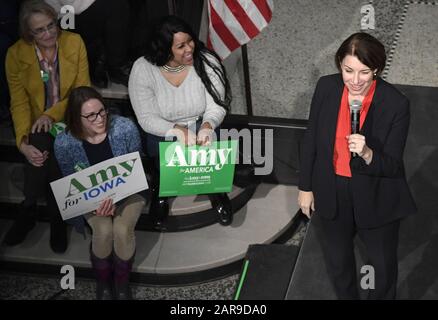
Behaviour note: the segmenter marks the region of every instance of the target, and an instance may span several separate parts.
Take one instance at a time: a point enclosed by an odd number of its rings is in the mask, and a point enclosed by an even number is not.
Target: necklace
[[[165,70],[164,71],[171,73],[178,73],[184,70],[185,69],[185,65],[183,65],[183,64],[176,67],[174,67],[170,66],[166,64],[161,67]]]

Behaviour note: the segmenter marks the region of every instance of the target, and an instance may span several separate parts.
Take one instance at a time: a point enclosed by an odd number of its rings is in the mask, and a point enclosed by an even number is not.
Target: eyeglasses
[[[52,21],[51,23],[44,27],[41,27],[31,31],[34,36],[41,37],[43,36],[45,32],[54,32],[56,29],[57,25],[56,21]]]
[[[108,111],[106,109],[102,108],[98,113],[91,113],[87,115],[81,115],[81,117],[85,118],[92,123],[96,121],[99,115],[100,115],[101,118],[103,118],[107,115]]]

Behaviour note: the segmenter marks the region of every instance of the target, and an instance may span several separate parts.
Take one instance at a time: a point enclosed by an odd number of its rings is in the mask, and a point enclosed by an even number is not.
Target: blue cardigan
[[[115,157],[138,151],[142,156],[142,151],[140,135],[136,126],[130,119],[123,117],[114,115],[110,117],[108,136],[112,152]],[[54,153],[63,176],[67,176],[76,172],[75,167],[78,165],[83,169],[90,166],[89,162],[82,144],[82,141],[72,136],[70,132],[63,132],[57,136],[54,145]],[[83,215],[66,221],[73,224],[78,232],[84,233],[84,229],[85,221]]]

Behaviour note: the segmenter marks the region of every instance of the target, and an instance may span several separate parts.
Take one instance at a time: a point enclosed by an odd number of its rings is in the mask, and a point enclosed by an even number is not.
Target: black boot
[[[90,256],[92,264],[96,279],[96,300],[113,300],[114,296],[113,294],[112,281],[112,273],[113,269],[112,254],[105,258],[99,258],[95,256],[91,249],[90,251]]]
[[[63,253],[66,251],[68,242],[67,237],[67,226],[65,222],[59,217],[55,217],[57,218],[52,218],[50,224],[50,245],[52,250],[56,253]]]
[[[153,197],[152,200],[150,208],[150,213],[151,213],[154,225],[154,229],[161,231],[165,231],[167,229],[166,225],[166,221],[168,216],[169,210],[168,198]]]
[[[7,233],[4,239],[4,244],[8,246],[12,246],[17,245],[23,242],[28,234],[34,227],[36,223],[36,217],[37,205],[35,204],[28,206],[26,206],[23,201],[20,205],[17,219],[13,224],[9,231]]]
[[[224,226],[230,225],[232,222],[233,214],[231,202],[226,193],[220,193],[216,194],[209,194],[208,196],[211,202],[212,206],[213,209],[218,213],[219,223]]]
[[[134,254],[129,260],[123,260],[114,253],[114,296],[116,300],[133,300],[132,293],[129,283],[129,278],[132,268],[134,258]]]
[[[67,224],[63,221],[57,205],[55,197],[52,191],[48,189],[47,194],[47,209],[49,214],[50,220],[50,246],[53,252],[60,254],[65,252],[67,248],[68,243],[67,236]],[[58,166],[54,164],[58,174],[54,174],[51,181],[58,179],[61,175]]]
[[[162,231],[166,230],[166,221],[169,214],[169,205],[167,197],[159,197],[159,184],[160,186],[159,172],[154,165],[152,174],[151,189],[151,201],[149,213],[151,215],[154,225],[154,229]]]

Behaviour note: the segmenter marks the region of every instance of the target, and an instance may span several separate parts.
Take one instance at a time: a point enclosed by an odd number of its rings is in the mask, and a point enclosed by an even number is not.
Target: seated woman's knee
[[[52,135],[50,133],[46,132],[37,132],[33,133],[29,133],[29,143],[41,151],[49,150],[53,150],[53,145],[54,139]]]
[[[134,237],[134,228],[127,225],[127,224],[118,222],[120,223],[115,223],[113,227],[113,233],[115,241],[125,243],[129,242],[130,239]]]
[[[94,238],[111,239],[113,238],[113,230],[112,225],[111,218],[107,217],[98,217],[100,221],[96,221],[92,226],[93,236]]]

